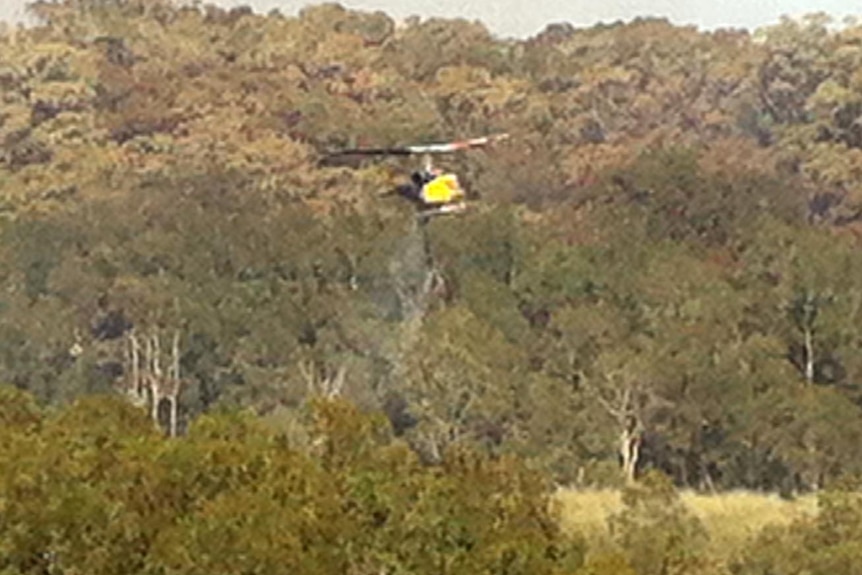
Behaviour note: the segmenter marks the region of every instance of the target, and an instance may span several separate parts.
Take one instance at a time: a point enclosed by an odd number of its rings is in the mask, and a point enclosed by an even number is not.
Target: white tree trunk
[[[127,392],[136,405],[145,406],[149,400],[150,416],[157,428],[164,431],[166,426],[161,423],[160,407],[163,400],[168,399],[170,408],[167,425],[167,430],[170,436],[177,436],[179,395],[182,387],[182,381],[180,377],[180,331],[175,331],[171,342],[170,355],[163,358],[159,331],[155,329],[143,336],[142,343],[133,331],[128,334],[128,345],[126,353],[127,369]],[[167,369],[163,372],[163,359]]]
[[[178,403],[177,396],[175,395],[169,398],[170,406],[169,433],[170,437],[176,437],[177,435]]]
[[[159,420],[159,408],[162,397],[159,391],[160,384],[154,378],[150,378],[151,384],[150,383],[151,397],[151,416],[156,427],[162,429]]]
[[[635,425],[627,424],[620,436],[620,449],[622,460],[622,471],[625,481],[629,484],[634,483],[636,476],[636,471],[639,458],[641,439]]]
[[[804,360],[805,364],[804,369],[806,382],[809,384],[813,383],[814,379],[814,361],[813,338],[812,329],[807,325],[804,330],[804,348],[805,356]]]

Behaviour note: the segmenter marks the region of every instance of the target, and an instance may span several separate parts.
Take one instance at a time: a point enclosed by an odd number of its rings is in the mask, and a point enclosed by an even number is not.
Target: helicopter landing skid
[[[464,213],[468,207],[466,203],[454,203],[452,204],[447,204],[432,208],[424,209],[417,214],[418,217],[423,220],[438,216]]]

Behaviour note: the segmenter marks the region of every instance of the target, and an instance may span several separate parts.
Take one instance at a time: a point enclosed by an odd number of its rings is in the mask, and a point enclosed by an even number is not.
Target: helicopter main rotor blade
[[[319,160],[319,165],[324,166],[330,166],[349,165],[363,156],[410,156],[414,153],[404,148],[370,148],[364,149],[361,148],[357,149],[349,149],[328,153]]]
[[[430,144],[409,146],[405,147],[410,153],[417,154],[422,153],[426,154],[441,153],[447,153],[471,148],[484,146],[508,138],[508,134],[503,134],[495,135],[445,143],[434,143]]]
[[[445,143],[437,143],[388,148],[359,148],[343,150],[329,154],[328,157],[334,157],[356,155],[389,155],[406,156],[420,154],[448,153],[487,145],[508,138],[508,133]]]
[[[366,155],[370,156],[381,155],[387,155],[408,156],[413,154],[414,152],[407,148],[360,148],[356,149],[347,149],[327,154],[328,157],[332,157],[358,155]]]

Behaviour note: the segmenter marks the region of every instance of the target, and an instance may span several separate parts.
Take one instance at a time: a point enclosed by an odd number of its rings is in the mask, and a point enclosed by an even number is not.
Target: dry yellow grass
[[[733,553],[741,548],[750,537],[769,525],[784,525],[804,516],[814,515],[817,510],[817,499],[815,495],[808,495],[791,500],[782,499],[776,494],[766,494],[744,491],[736,491],[714,495],[707,495],[685,492],[681,493],[681,499],[692,512],[702,521],[710,536],[711,547],[726,554]]]
[[[681,492],[681,499],[688,509],[702,521],[710,536],[710,545],[716,554],[725,557],[735,555],[750,537],[768,525],[787,524],[799,517],[816,513],[817,505],[816,496],[807,496],[788,501],[777,496],[743,491],[735,491],[713,495],[707,495],[690,492]],[[581,534],[594,543],[601,545],[608,540],[607,518],[613,513],[621,509],[620,492],[615,490],[566,489],[558,491],[557,500],[561,506],[563,528],[568,532]]]
[[[560,506],[562,527],[566,532],[582,534],[590,539],[604,539],[608,534],[606,519],[621,508],[620,492],[615,490],[575,489],[561,489],[556,494],[556,501]]]

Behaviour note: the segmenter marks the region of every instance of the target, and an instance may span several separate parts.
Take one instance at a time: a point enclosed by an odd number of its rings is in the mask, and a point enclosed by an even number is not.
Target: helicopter
[[[423,221],[435,216],[459,214],[468,210],[467,195],[456,174],[436,168],[432,162],[432,155],[450,153],[490,145],[508,139],[510,134],[503,133],[493,135],[448,142],[412,145],[388,148],[351,148],[332,153],[327,156],[328,160],[350,156],[404,156],[423,155],[423,165],[411,174],[409,182],[399,185],[388,193],[399,195],[413,203],[417,209],[417,214]]]

